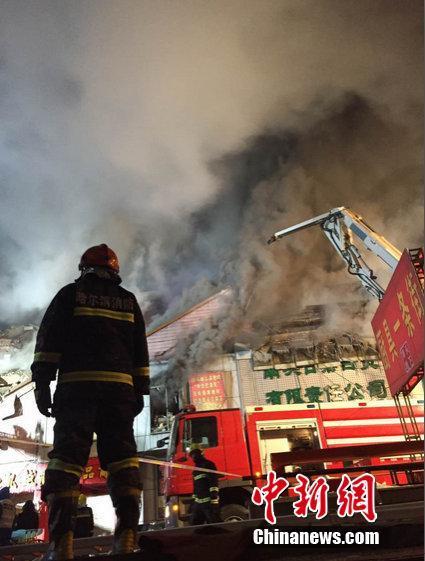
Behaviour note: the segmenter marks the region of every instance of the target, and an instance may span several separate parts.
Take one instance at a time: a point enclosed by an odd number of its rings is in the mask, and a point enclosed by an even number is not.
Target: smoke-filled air
[[[151,328],[226,286],[233,286],[232,306],[220,325],[191,344],[202,360],[248,323],[266,327],[311,304],[335,306],[344,301],[356,302],[366,316],[377,307],[357,281],[346,273],[345,266],[317,226],[268,246],[265,241],[276,231],[340,206],[350,207],[400,249],[422,244],[423,64],[423,4],[415,0],[235,0],[189,1],[83,0],[74,2],[2,0],[0,23],[0,204],[0,325],[37,321],[56,290],[76,277],[79,257],[88,246],[105,242],[119,254],[125,287],[136,292]],[[330,328],[362,329],[367,322],[336,312],[330,314]]]

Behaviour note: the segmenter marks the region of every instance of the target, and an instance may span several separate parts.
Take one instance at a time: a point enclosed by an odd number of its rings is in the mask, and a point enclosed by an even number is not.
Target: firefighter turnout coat
[[[89,274],[62,288],[54,298],[44,316],[37,337],[34,360],[32,367],[33,379],[37,384],[54,380],[58,369],[58,386],[71,383],[98,382],[116,382],[134,387],[135,395],[144,395],[149,393],[149,362],[144,320],[142,313],[135,297],[132,293],[119,286],[120,278],[103,279],[93,274]],[[84,384],[80,388],[84,392]]]
[[[191,508],[191,512],[190,525],[199,525],[205,523],[212,523],[219,522],[219,516],[218,512],[219,504],[219,496],[218,479],[217,474],[200,471],[200,468],[212,470],[216,470],[215,464],[211,461],[202,456],[195,461],[197,469],[193,470],[193,481],[194,491],[193,495],[194,501]]]
[[[218,505],[219,501],[219,497],[218,478],[217,474],[195,470],[193,472],[193,485],[194,489],[193,494],[194,502],[197,504],[207,504]],[[202,457],[196,465],[196,467],[201,468],[208,469],[216,471],[217,469],[215,464],[211,461],[203,457]]]

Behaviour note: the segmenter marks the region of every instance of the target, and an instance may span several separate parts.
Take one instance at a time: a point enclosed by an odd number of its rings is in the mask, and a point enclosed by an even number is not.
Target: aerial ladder
[[[326,213],[276,232],[271,236],[267,242],[269,244],[296,232],[318,225],[347,265],[347,269],[350,274],[357,276],[364,287],[373,297],[380,301],[384,298],[385,291],[377,281],[377,277],[370,266],[366,263],[354,241],[353,233],[362,242],[367,249],[371,251],[378,257],[394,272],[402,255],[399,250],[367,224],[362,217],[346,207],[337,207]],[[406,440],[421,440],[422,436],[419,430],[408,396],[403,393],[407,417],[402,407],[399,394],[393,396],[395,401]],[[424,284],[423,271],[423,250],[420,248],[409,250],[410,256],[423,288]]]
[[[361,240],[365,246],[383,261],[393,272],[403,254],[387,240],[376,232],[365,222],[361,216],[344,207],[337,207],[326,213],[277,232],[266,242],[270,244],[284,237],[312,226],[319,225],[326,236],[341,257],[347,264],[348,272],[358,277],[360,281],[369,293],[379,300],[383,298],[385,291],[377,281],[377,277],[362,257],[360,252],[354,243],[353,233]]]

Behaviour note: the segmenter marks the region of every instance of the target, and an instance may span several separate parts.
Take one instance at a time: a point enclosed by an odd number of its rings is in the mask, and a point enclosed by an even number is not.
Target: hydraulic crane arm
[[[268,240],[269,244],[285,236],[315,225],[320,225],[324,233],[337,251],[347,264],[349,273],[358,276],[361,282],[368,291],[378,299],[382,299],[385,291],[378,283],[372,270],[363,259],[358,249],[353,242],[353,233],[363,242],[367,249],[371,251],[381,259],[394,271],[401,257],[401,252],[383,237],[374,231],[359,215],[344,207],[340,207],[330,210],[329,212],[277,232]]]

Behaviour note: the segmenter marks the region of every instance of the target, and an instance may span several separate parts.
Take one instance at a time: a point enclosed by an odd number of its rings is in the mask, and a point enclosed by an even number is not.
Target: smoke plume
[[[265,0],[153,2],[99,0],[74,2],[3,0],[0,24],[0,191],[2,210],[0,229],[0,322],[36,321],[56,290],[74,278],[80,254],[88,246],[105,241],[119,253],[126,286],[136,292],[151,326],[230,284],[236,293],[232,309],[191,344],[187,361],[195,365],[251,321],[271,326],[306,304],[327,303],[333,311],[330,328],[353,330],[353,318],[337,312],[340,300],[368,301],[358,283],[349,277],[320,229],[307,230],[268,247],[265,242],[273,232],[341,205],[351,207],[400,249],[422,243],[422,35],[423,7],[420,1],[388,0]],[[374,310],[375,303],[366,306],[365,318]]]

